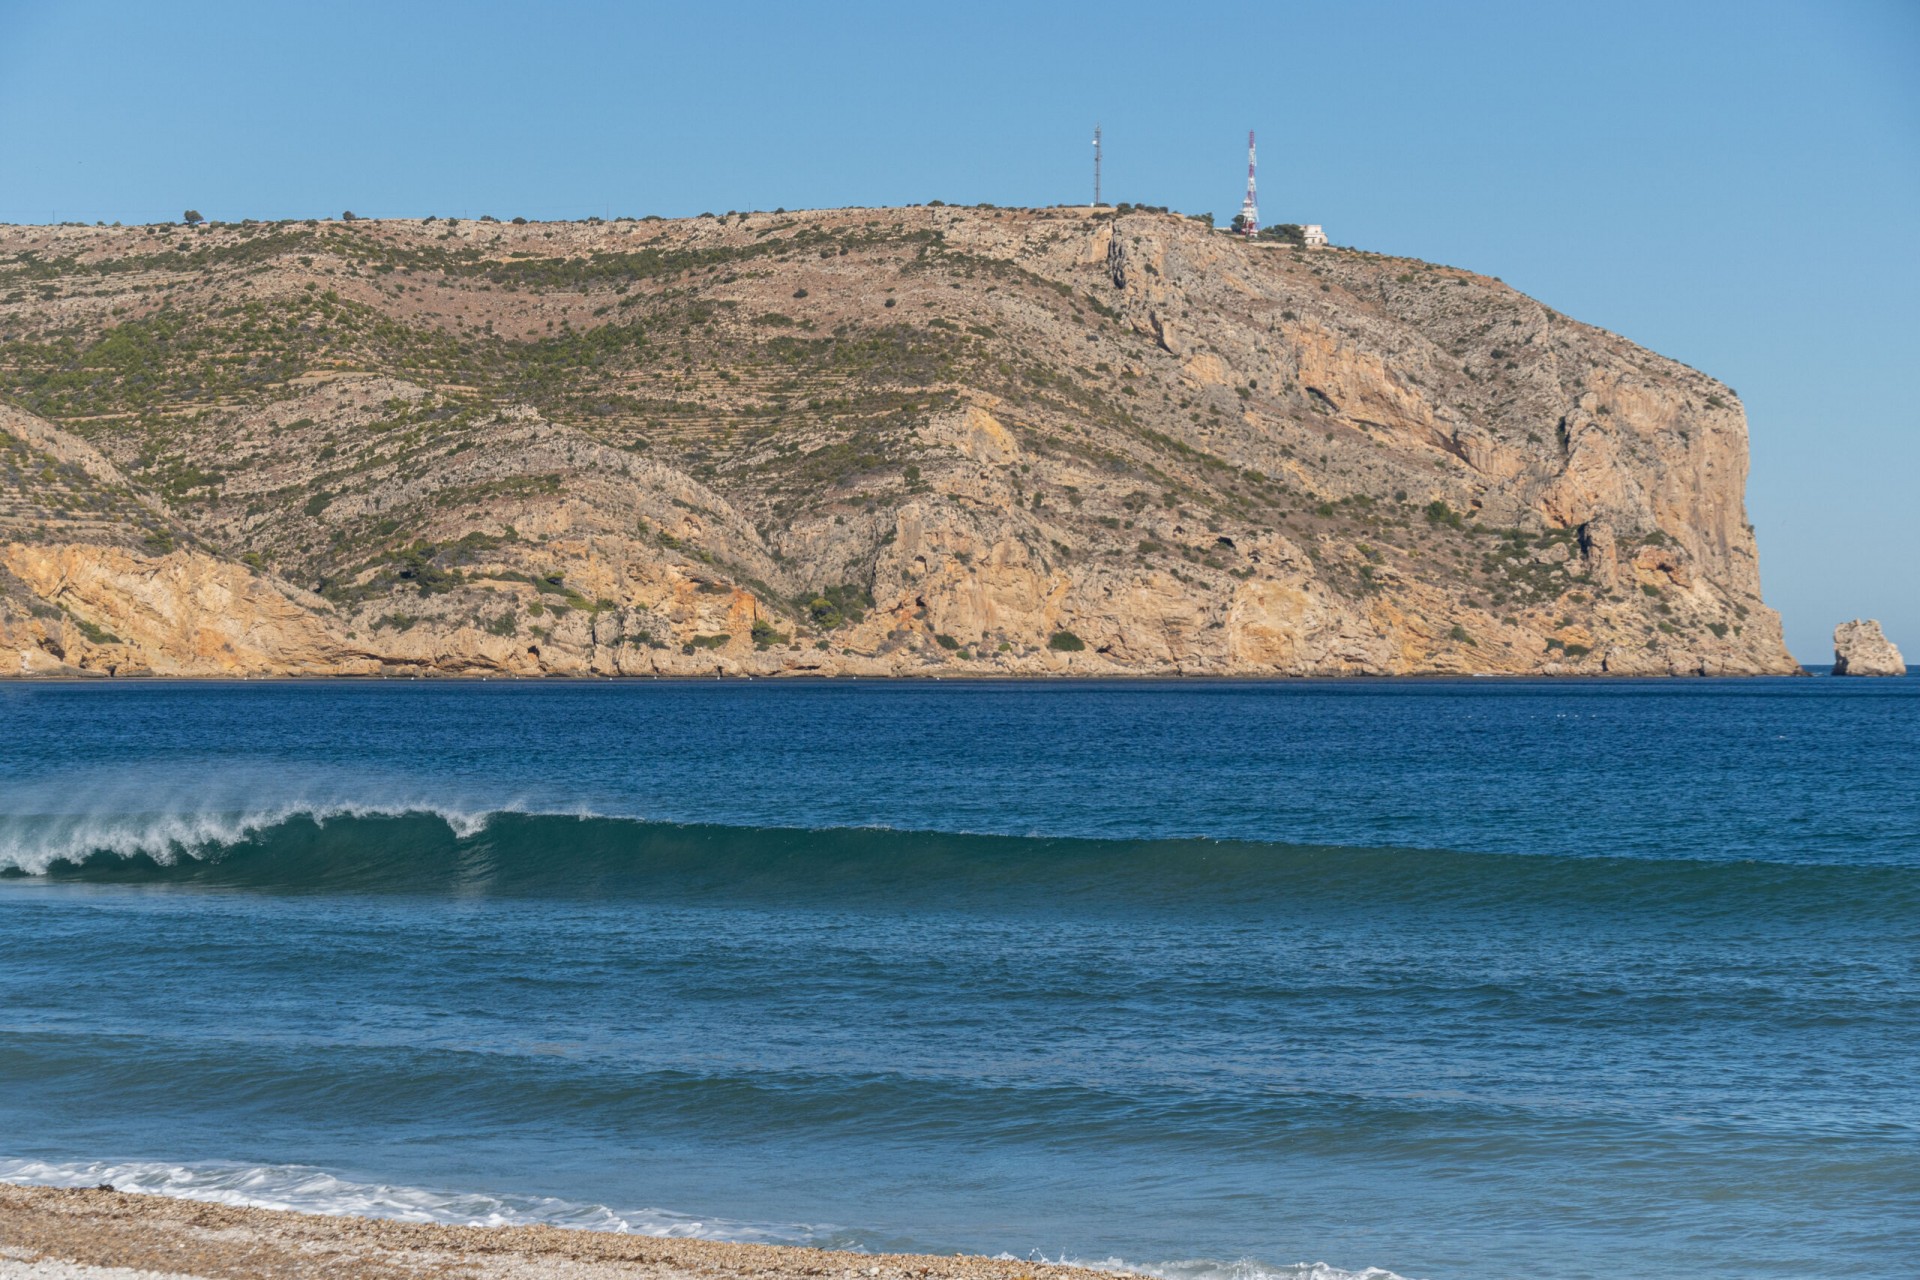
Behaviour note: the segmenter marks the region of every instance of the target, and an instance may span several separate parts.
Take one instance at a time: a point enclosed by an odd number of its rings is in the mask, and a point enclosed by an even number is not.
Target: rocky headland
[[[559,223],[429,220],[0,228],[0,669],[14,675],[733,674],[1746,674],[1796,671],[1760,589],[1754,533],[1745,518],[1746,420],[1729,387],[1469,271],[1357,251],[1250,244],[1178,214],[1136,209],[969,209],[936,206]]]

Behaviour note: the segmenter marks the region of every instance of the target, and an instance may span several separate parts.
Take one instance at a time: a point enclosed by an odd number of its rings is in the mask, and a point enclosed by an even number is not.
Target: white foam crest
[[[1391,1271],[1370,1267],[1357,1271],[1340,1268],[1324,1262],[1302,1262],[1289,1265],[1274,1265],[1247,1258],[1231,1261],[1197,1259],[1150,1264],[1139,1264],[1115,1257],[1100,1259],[1064,1256],[1056,1259],[1033,1259],[1103,1271],[1154,1277],[1158,1280],[1407,1280]]]
[[[79,862],[91,855],[146,856],[163,863],[203,856],[291,821],[428,815],[442,820],[457,837],[469,837],[483,830],[495,815],[508,812],[539,812],[512,796],[476,803],[436,786],[344,770],[302,766],[300,771],[224,761],[168,761],[149,764],[132,771],[79,770],[10,785],[0,808],[0,868],[42,875],[56,862]]]
[[[112,1185],[117,1191],[160,1195],[235,1206],[464,1226],[548,1226],[636,1235],[785,1244],[812,1244],[827,1237],[831,1230],[802,1224],[759,1224],[693,1216],[652,1208],[627,1211],[539,1196],[502,1196],[350,1181],[316,1168],[294,1165],[252,1165],[212,1162],[186,1164],[140,1161],[49,1162],[29,1159],[0,1159],[0,1182],[69,1188]]]
[[[227,811],[194,809],[134,813],[0,815],[0,867],[39,876],[59,862],[77,863],[101,853],[127,858],[145,856],[163,864],[201,857],[293,820],[305,818],[321,825],[334,819],[426,815],[439,818],[460,838],[478,834],[501,809],[458,809],[426,802],[370,802],[290,800],[274,804]]]

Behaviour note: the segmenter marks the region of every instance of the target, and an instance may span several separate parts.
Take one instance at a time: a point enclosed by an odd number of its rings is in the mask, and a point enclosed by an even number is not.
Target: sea
[[[1916,679],[1000,682],[924,681],[6,683],[0,704],[0,1180],[136,1190],[233,1203],[455,1223],[531,1223],[736,1240],[1070,1261],[1180,1280],[1920,1276],[1920,680]]]

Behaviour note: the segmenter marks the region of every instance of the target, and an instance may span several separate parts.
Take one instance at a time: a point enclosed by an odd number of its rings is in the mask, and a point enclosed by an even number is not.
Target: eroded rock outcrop
[[[1903,676],[1907,674],[1906,665],[1900,651],[1884,635],[1878,621],[1857,619],[1838,625],[1834,634],[1835,655],[1832,673],[1837,676]]]
[[[371,674],[381,664],[351,649],[332,625],[324,602],[239,565],[196,552],[176,551],[157,557],[141,556],[120,548],[80,544],[33,546],[14,544],[0,547],[0,565],[55,612],[0,621],[0,644],[15,650],[20,670],[29,674],[65,671],[173,676],[314,675]]]

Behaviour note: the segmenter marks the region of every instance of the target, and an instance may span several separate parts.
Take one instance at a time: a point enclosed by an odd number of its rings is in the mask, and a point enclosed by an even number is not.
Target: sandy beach
[[[1104,1272],[970,1256],[885,1255],[604,1233],[544,1227],[454,1227],[226,1206],[170,1197],[99,1190],[0,1185],[0,1280],[203,1280],[415,1280],[422,1277],[471,1277],[477,1280],[600,1280],[620,1277],[780,1280],[803,1277],[876,1280],[1093,1280]]]

